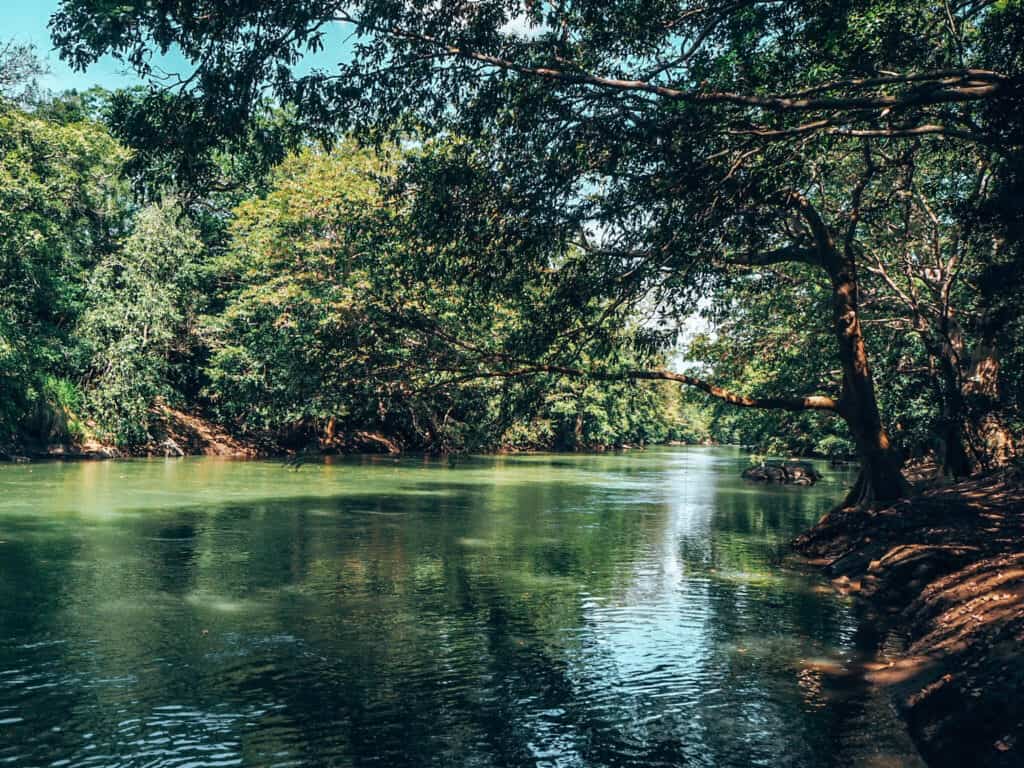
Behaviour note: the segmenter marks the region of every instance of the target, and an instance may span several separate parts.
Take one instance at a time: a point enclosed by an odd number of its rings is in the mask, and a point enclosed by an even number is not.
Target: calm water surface
[[[819,670],[854,654],[857,630],[850,606],[810,575],[783,566],[787,543],[835,502],[848,478],[832,473],[814,489],[763,488],[736,479],[747,458],[729,450],[668,449],[613,456],[539,456],[445,461],[353,459],[291,471],[276,463],[204,459],[0,466],[0,766],[848,766],[917,765],[879,694],[830,690]]]

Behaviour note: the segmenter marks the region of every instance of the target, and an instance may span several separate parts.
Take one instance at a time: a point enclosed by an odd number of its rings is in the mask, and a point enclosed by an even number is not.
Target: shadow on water
[[[853,654],[856,627],[849,605],[810,579],[779,566],[789,540],[818,517],[841,492],[840,483],[798,493],[749,487],[736,478],[742,458],[728,451],[672,450],[622,456],[479,458],[453,470],[425,462],[340,462],[289,473],[267,464],[203,461],[110,463],[106,469],[37,467],[33,477],[0,472],[0,564],[0,760],[17,765],[341,765],[775,766],[885,765],[884,760],[910,758],[899,730],[864,745],[850,735],[887,723],[885,709],[865,695],[830,695],[819,671]]]

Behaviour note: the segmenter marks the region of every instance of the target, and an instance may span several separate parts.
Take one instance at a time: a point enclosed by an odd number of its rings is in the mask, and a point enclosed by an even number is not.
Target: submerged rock
[[[822,475],[809,462],[801,461],[788,461],[786,462],[765,462],[757,466],[750,467],[743,471],[742,477],[747,480],[755,482],[809,486],[821,479]]]

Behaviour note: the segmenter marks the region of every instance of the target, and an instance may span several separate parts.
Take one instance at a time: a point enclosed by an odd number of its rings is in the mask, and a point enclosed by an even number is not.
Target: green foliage
[[[111,279],[101,280],[82,332],[93,337],[86,387],[98,414],[126,408],[126,440],[143,439],[145,409],[157,398],[201,390],[218,417],[251,432],[293,430],[303,436],[378,430],[412,445],[447,450],[548,441],[563,447],[641,442],[682,434],[758,444],[773,451],[838,455],[849,451],[847,431],[807,407],[830,409],[845,420],[868,467],[897,494],[903,492],[888,436],[905,455],[959,446],[984,455],[976,435],[982,420],[1020,421],[1024,364],[1020,299],[1022,242],[1021,3],[951,5],[940,24],[924,2],[698,4],[685,2],[398,4],[385,0],[232,4],[168,0],[122,5],[63,0],[52,26],[61,55],[81,67],[112,51],[149,76],[153,52],[177,45],[197,68],[178,88],[139,89],[102,98],[100,110],[117,135],[136,150],[129,174],[147,201],[175,189],[217,266],[152,303]],[[691,373],[760,403],[782,404],[786,412],[725,411],[737,398],[708,385],[716,404],[620,383],[661,365],[680,321],[700,310],[713,330],[688,346]],[[123,347],[140,326],[101,321],[103,291],[126,294],[124,307],[202,307],[206,332],[177,348],[164,342]],[[324,46],[324,25],[342,22],[358,33],[338,72],[298,72],[300,56]],[[351,134],[374,144],[376,155],[345,142],[334,154],[309,149],[286,160],[267,187],[266,170],[297,144],[297,127],[322,140]],[[51,120],[68,123],[96,109],[84,100],[51,105]],[[0,366],[33,368],[6,344]],[[169,311],[155,316],[165,329],[193,323]]]
[[[684,353],[694,372],[734,392],[753,397],[768,397],[783,392],[807,394],[818,392],[839,397],[842,377],[832,361],[836,358],[835,340],[827,324],[817,318],[828,317],[830,296],[826,278],[807,266],[786,266],[764,274],[741,273],[717,284],[713,302],[706,303],[703,315],[710,329],[691,337]],[[777,455],[850,455],[855,451],[842,423],[822,413],[737,408],[695,392],[686,398],[704,406],[709,415],[706,430],[715,442],[755,446],[761,452]]]
[[[410,447],[445,451],[495,448],[499,446],[574,448],[663,441],[668,435],[662,389],[617,383],[578,386],[554,376],[505,383],[476,370],[482,349],[502,349],[526,324],[521,309],[494,296],[427,278],[408,223],[417,213],[386,204],[383,193],[393,176],[391,158],[344,144],[331,154],[309,150],[288,159],[277,171],[268,194],[245,202],[235,211],[230,249],[216,264],[223,283],[234,286],[224,312],[208,319],[215,350],[210,362],[208,396],[219,418],[255,433],[293,427],[306,436],[377,430]]]
[[[618,382],[584,382],[562,378],[548,385],[535,413],[529,413],[516,420],[500,437],[500,447],[523,450],[530,449],[587,450],[626,446],[642,446],[685,439],[685,426],[674,403],[678,396],[676,388],[646,383]]]
[[[453,284],[439,266],[419,219],[435,191],[414,193],[408,206],[396,206],[387,195],[397,186],[396,164],[414,159],[393,149],[372,153],[347,142],[331,153],[308,149],[282,163],[263,194],[244,199],[228,217],[213,223],[194,197],[187,206],[172,196],[133,211],[125,165],[128,155],[93,118],[109,114],[111,95],[94,91],[42,101],[31,114],[5,106],[0,131],[5,146],[1,182],[5,288],[0,311],[0,414],[5,440],[30,438],[42,442],[78,442],[94,437],[129,448],[149,445],[162,403],[201,408],[243,434],[348,447],[354,435],[374,431],[407,447],[441,451],[494,449],[500,447],[576,449],[661,441],[678,435],[673,389],[657,385],[635,387],[623,382],[589,383],[541,371],[522,379],[491,376],[490,363],[535,336],[530,322],[551,309],[557,284],[545,278],[516,282],[516,291],[491,291]],[[585,343],[595,364],[623,364],[627,334],[614,339],[605,329]],[[423,164],[448,148],[439,145],[414,158]],[[477,200],[466,213],[479,216]]]
[[[36,407],[36,424],[33,431],[37,434],[45,435],[53,442],[79,444],[92,435],[82,418],[84,407],[84,397],[79,385],[68,379],[45,376],[42,381],[39,398]]]
[[[220,417],[257,431],[306,420],[321,422],[350,415],[353,408],[363,414],[377,410],[380,400],[402,395],[381,390],[382,383],[370,380],[375,366],[400,364],[403,353],[380,323],[381,314],[391,310],[378,298],[386,276],[386,249],[375,244],[379,229],[387,227],[388,212],[380,206],[374,174],[382,169],[375,157],[348,146],[335,156],[308,151],[285,162],[275,175],[275,182],[268,195],[244,202],[235,212],[230,250],[216,263],[222,282],[234,286],[224,313],[209,320],[215,350],[209,368],[211,401]]]
[[[194,227],[190,224],[175,201],[168,200],[161,204],[149,206],[135,215],[133,231],[119,250],[102,258],[89,277],[88,309],[84,313],[77,331],[90,359],[86,378],[88,389],[88,408],[104,433],[120,444],[144,443],[148,437],[149,410],[158,398],[173,399],[172,365],[195,341],[198,280],[203,248]]]
[[[126,199],[120,169],[127,155],[100,126],[89,123],[54,124],[0,103],[0,287],[0,431],[8,437],[19,431],[45,394],[45,375],[73,376],[76,341],[72,334],[86,301],[87,276],[94,265],[115,247],[116,239],[124,225]]]

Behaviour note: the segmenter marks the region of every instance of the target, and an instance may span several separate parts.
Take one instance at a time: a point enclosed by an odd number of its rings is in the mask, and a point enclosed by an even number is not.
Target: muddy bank
[[[322,437],[307,432],[240,436],[228,428],[197,413],[164,406],[156,406],[151,410],[150,439],[144,443],[127,447],[118,446],[92,438],[73,443],[50,440],[25,440],[9,445],[0,444],[0,461],[21,462],[39,460],[87,460],[163,456],[216,456],[236,458],[269,458],[303,454],[387,453],[393,456],[403,452],[400,444],[387,436],[371,431],[359,431]]]
[[[239,458],[311,457],[318,455],[341,455],[384,454],[395,456],[411,453],[415,455],[443,455],[405,444],[401,437],[369,429],[338,431],[331,429],[320,431],[307,424],[301,424],[272,433],[242,434],[226,425],[212,421],[201,414],[161,405],[151,409],[150,438],[145,443],[124,447],[91,438],[74,443],[62,442],[57,438],[28,440],[22,439],[9,443],[0,442],[0,462],[24,462],[38,460],[83,460],[166,456],[217,456]],[[553,447],[529,449],[500,445],[487,452],[501,454],[561,452]],[[595,445],[587,448],[586,452],[642,450],[645,446],[624,444],[612,446]],[[667,445],[686,445],[679,441]]]
[[[794,543],[798,552],[823,567],[837,589],[859,596],[864,619],[877,631],[878,659],[863,670],[868,681],[888,689],[923,757],[933,766],[996,766],[1004,768],[1024,766],[1024,484],[1019,474],[1004,473],[932,490],[886,509],[870,512],[835,510]]]
[[[86,460],[154,456],[208,455],[245,458],[273,454],[275,447],[257,441],[240,439],[223,427],[195,414],[162,405],[152,410],[153,420],[150,430],[151,438],[146,443],[125,448],[92,437],[75,443],[48,440],[28,440],[12,446],[0,446],[0,460],[19,462],[35,460]]]

